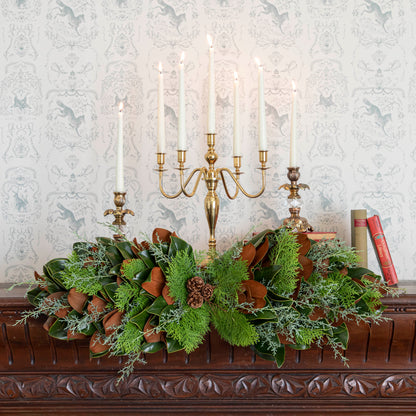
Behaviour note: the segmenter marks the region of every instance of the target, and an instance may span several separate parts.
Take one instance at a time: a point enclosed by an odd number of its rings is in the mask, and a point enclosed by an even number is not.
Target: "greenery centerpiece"
[[[248,242],[237,242],[223,254],[212,253],[208,256],[195,252],[191,246],[174,233],[159,228],[154,230],[152,238],[143,242],[98,237],[95,242],[76,242],[69,257],[53,259],[44,265],[42,274],[35,273],[36,288],[27,291],[27,298],[35,309],[25,312],[21,321],[44,314],[48,316],[44,326],[50,336],[67,341],[88,338],[91,357],[100,357],[108,354],[128,357],[121,371],[121,377],[130,374],[136,362],[143,361],[143,355],[166,349],[169,354],[183,349],[188,353],[196,350],[213,327],[228,344],[238,346],[250,346],[262,358],[275,361],[279,367],[284,363],[286,348],[307,349],[314,345],[321,347],[328,345],[341,360],[345,361],[342,351],[348,346],[348,322],[378,322],[384,319],[381,299],[385,293],[397,294],[397,290],[389,287],[375,274],[368,269],[357,267],[358,256],[354,250],[338,240],[311,241],[305,234],[295,233],[286,228],[262,231]]]

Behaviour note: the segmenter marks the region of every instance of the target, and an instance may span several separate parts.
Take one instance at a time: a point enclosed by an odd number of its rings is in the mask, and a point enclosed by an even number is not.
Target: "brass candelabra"
[[[291,202],[291,206],[289,207],[289,211],[291,215],[283,221],[283,225],[298,231],[299,232],[313,231],[313,227],[308,223],[307,219],[299,215],[301,208],[298,200],[302,198],[299,194],[299,190],[311,189],[307,184],[297,183],[300,176],[299,167],[288,167],[288,171],[287,176],[290,181],[290,184],[285,184],[280,186],[278,190],[283,189],[290,191],[288,198]]]
[[[164,197],[172,199],[176,198],[182,194],[188,197],[193,197],[198,187],[201,177],[206,182],[207,192],[205,199],[205,211],[210,233],[209,244],[209,251],[215,251],[216,247],[215,231],[219,212],[219,199],[216,191],[218,183],[221,178],[227,197],[232,200],[236,198],[240,191],[246,196],[250,198],[255,198],[260,196],[264,191],[266,183],[266,175],[267,151],[259,151],[260,170],[262,171],[262,186],[260,191],[255,194],[250,194],[246,192],[239,182],[241,173],[241,156],[234,156],[234,174],[229,168],[215,168],[215,163],[218,157],[215,151],[215,134],[210,132],[207,136],[208,151],[205,155],[205,159],[208,163],[208,167],[195,168],[185,181],[184,175],[186,156],[186,150],[177,150],[178,169],[180,174],[180,188],[175,194],[170,195],[165,192],[163,186],[163,177],[165,158],[165,153],[157,153],[157,158],[159,177],[159,188]],[[236,187],[234,194],[230,194],[225,179],[226,172],[230,176]],[[191,192],[186,191],[187,186],[196,173],[198,174],[195,184]]]
[[[114,234],[113,236],[115,240],[120,240],[124,235],[124,227],[127,223],[124,221],[124,217],[127,213],[133,216],[135,215],[133,211],[129,209],[123,209],[126,200],[125,198],[126,192],[119,192],[115,191],[114,194],[114,203],[117,209],[108,209],[104,212],[104,216],[110,215],[114,215],[115,219],[112,224],[118,228],[119,232],[118,234]]]

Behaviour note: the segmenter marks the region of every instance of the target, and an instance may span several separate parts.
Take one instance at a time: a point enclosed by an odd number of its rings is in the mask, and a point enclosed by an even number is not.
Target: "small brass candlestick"
[[[292,206],[288,208],[291,215],[283,221],[283,225],[299,232],[308,232],[313,231],[313,227],[309,224],[306,218],[298,216],[301,208],[298,200],[302,198],[299,194],[299,190],[310,189],[308,185],[297,182],[300,176],[299,167],[288,167],[288,172],[287,176],[290,181],[290,184],[285,184],[280,186],[278,190],[283,189],[291,191],[288,197]]]
[[[118,228],[119,232],[118,234],[114,234],[113,236],[115,240],[119,240],[123,238],[124,234],[124,227],[127,223],[124,221],[124,217],[127,213],[133,216],[135,215],[133,211],[129,209],[123,209],[126,200],[125,198],[126,192],[120,192],[114,191],[114,203],[117,209],[108,209],[104,212],[104,216],[110,215],[114,215],[115,219],[112,224]]]
[[[186,150],[177,150],[178,169],[180,173],[180,188],[174,195],[169,195],[164,191],[163,184],[163,177],[165,158],[165,153],[157,153],[157,158],[159,177],[159,188],[163,196],[170,199],[175,198],[182,194],[188,197],[194,196],[202,177],[205,182],[207,189],[207,193],[205,199],[205,211],[210,233],[209,246],[209,251],[216,251],[216,245],[215,232],[219,209],[219,199],[216,191],[218,183],[220,179],[223,184],[227,197],[232,200],[238,196],[239,191],[249,198],[255,198],[261,195],[264,191],[266,183],[266,173],[267,151],[259,151],[260,169],[262,173],[262,186],[259,192],[255,194],[250,194],[246,192],[239,182],[241,171],[241,156],[233,156],[235,173],[227,168],[215,168],[215,163],[218,157],[215,151],[215,133],[208,133],[207,138],[208,152],[204,155],[209,167],[195,168],[185,181],[184,174],[186,158]],[[225,179],[225,172],[229,175],[236,186],[234,194],[230,195]],[[185,189],[193,177],[193,176],[198,173],[198,175],[194,186],[191,193]]]

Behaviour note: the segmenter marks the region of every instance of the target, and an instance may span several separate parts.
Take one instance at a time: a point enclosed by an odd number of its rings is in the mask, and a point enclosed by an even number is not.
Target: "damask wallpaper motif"
[[[134,209],[136,216],[128,219],[130,237],[142,232],[149,234],[155,226],[171,228],[201,249],[207,248],[208,232],[203,207],[203,185],[194,198],[164,199],[159,192],[155,158],[157,126],[157,63],[164,63],[167,143],[167,187],[173,191],[178,181],[175,152],[178,120],[178,63],[181,52],[185,51],[188,151],[188,167],[204,164],[207,102],[208,47],[205,39],[208,32],[215,40],[217,135],[218,166],[232,167],[233,72],[239,71],[243,135],[243,183],[253,192],[260,186],[257,149],[257,70],[253,59],[258,56],[264,65],[269,158],[268,184],[263,196],[252,201],[242,197],[230,202],[220,188],[221,209],[217,229],[220,250],[256,229],[276,227],[287,214],[287,193],[277,188],[285,182],[289,155],[291,80],[296,80],[299,94],[297,119],[301,181],[310,185],[311,190],[302,192],[303,212],[318,231],[336,230],[340,238],[350,241],[350,209],[366,207],[369,215],[380,214],[400,280],[416,278],[416,250],[413,230],[416,219],[416,147],[411,136],[416,127],[416,47],[415,34],[416,0],[219,0],[182,2],[178,0],[2,0],[0,30],[0,128],[1,152],[0,178],[1,240],[0,281],[25,280],[49,258],[67,255],[74,240],[110,234],[104,224],[103,210],[113,207],[118,102],[123,101],[125,109],[125,167],[128,208]],[[370,245],[370,267],[378,270]]]

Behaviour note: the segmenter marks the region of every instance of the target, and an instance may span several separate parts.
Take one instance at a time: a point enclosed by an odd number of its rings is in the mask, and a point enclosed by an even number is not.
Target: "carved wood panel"
[[[181,352],[170,355],[162,352],[146,357],[149,364],[138,366],[134,374],[122,383],[117,383],[117,372],[123,360],[118,358],[89,359],[88,342],[67,342],[50,339],[42,328],[43,319],[30,321],[25,325],[13,325],[20,312],[29,307],[23,299],[0,299],[0,414],[46,414],[56,412],[60,414],[113,414],[131,412],[135,414],[230,414],[240,412],[247,414],[273,414],[278,408],[281,414],[323,415],[354,414],[361,412],[368,414],[416,414],[416,365],[415,348],[416,296],[408,295],[396,300],[387,299],[386,315],[393,320],[381,325],[350,325],[350,345],[345,354],[349,361],[349,367],[345,367],[339,360],[335,360],[330,350],[313,349],[309,351],[289,350],[284,366],[279,369],[273,363],[259,359],[249,348],[232,348],[221,340],[214,331],[209,335],[200,349],[190,355]]]

